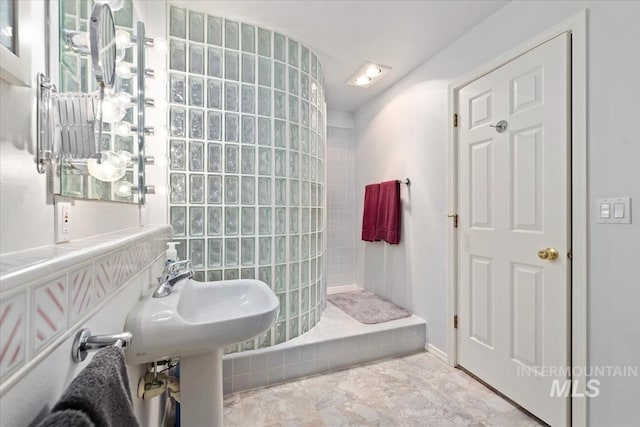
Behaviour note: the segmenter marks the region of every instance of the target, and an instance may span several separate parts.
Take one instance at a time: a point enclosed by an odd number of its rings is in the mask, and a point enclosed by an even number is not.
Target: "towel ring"
[[[79,330],[76,335],[72,347],[72,360],[77,363],[84,361],[87,356],[89,350],[96,350],[110,346],[114,346],[120,348],[126,348],[131,345],[132,335],[130,332],[125,332],[117,334],[101,335],[91,335],[91,331],[86,328]]]

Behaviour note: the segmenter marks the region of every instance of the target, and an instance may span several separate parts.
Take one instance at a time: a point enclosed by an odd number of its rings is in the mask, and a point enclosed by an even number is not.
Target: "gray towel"
[[[37,427],[94,427],[95,425],[82,411],[67,409],[49,414]]]
[[[111,346],[100,350],[86,368],[78,374],[69,386],[61,398],[52,409],[53,413],[70,409],[83,412],[96,427],[127,427],[140,426],[134,415],[123,349]]]

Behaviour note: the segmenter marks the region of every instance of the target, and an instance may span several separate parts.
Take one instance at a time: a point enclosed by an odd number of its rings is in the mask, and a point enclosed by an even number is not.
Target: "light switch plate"
[[[608,224],[627,224],[631,223],[631,197],[622,197],[618,198],[597,199],[597,212],[598,214],[597,223]]]

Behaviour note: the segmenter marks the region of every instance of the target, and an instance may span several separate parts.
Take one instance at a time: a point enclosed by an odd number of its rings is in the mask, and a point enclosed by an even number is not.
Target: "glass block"
[[[220,144],[214,143],[208,143],[208,157],[207,155],[208,162],[208,172],[222,172],[222,148]]]
[[[170,132],[171,136],[180,137],[186,137],[186,111],[184,108],[176,107],[170,107]]]
[[[275,205],[278,205],[282,206],[286,205],[286,179],[275,179],[275,189],[274,191]]]
[[[300,333],[303,334],[309,331],[310,327],[310,323],[309,320],[310,318],[308,313],[304,313],[300,318]]]
[[[189,40],[197,42],[204,42],[204,30],[205,32],[204,16],[203,14],[190,11],[189,14]]]
[[[271,276],[271,267],[259,267],[258,272],[258,280],[264,281],[267,285],[271,286],[272,281]]]
[[[309,285],[309,261],[303,261],[301,264],[301,287],[305,287]],[[303,242],[303,249],[302,247],[303,256],[304,258],[304,240]]]
[[[267,148],[259,148],[258,157],[258,175],[271,175],[271,149]]]
[[[204,79],[195,77],[189,77],[189,103],[191,106],[204,107]]]
[[[274,221],[275,227],[275,234],[285,234],[287,231],[287,208],[275,208],[275,217]]]
[[[306,154],[302,154],[301,156],[300,169],[301,173],[301,177],[304,179],[308,179],[309,177],[309,158]],[[305,204],[308,204],[308,197],[306,203],[302,202]],[[303,200],[305,200],[304,197],[305,196],[303,193]]]
[[[255,264],[255,238],[241,238],[241,265],[251,265]]]
[[[286,176],[287,169],[286,168],[286,150],[277,150],[277,148],[274,152],[274,170],[275,176]]]
[[[241,271],[241,278],[244,279],[255,279],[255,268],[242,268]],[[267,333],[267,339],[268,340],[264,341],[269,343],[264,346],[270,346],[270,336],[268,331]]]
[[[316,130],[317,130],[317,124],[318,110],[314,107],[312,107],[310,111],[310,113],[311,129]]]
[[[225,74],[225,78],[229,80],[239,80],[239,54],[235,52],[229,51],[225,51],[224,56]]]
[[[290,180],[290,202],[289,202],[291,206],[298,206],[300,202],[299,181],[295,180]]]
[[[189,72],[197,74],[204,74],[204,47],[196,45],[190,45],[189,50]]]
[[[289,176],[293,178],[295,178],[299,177],[299,153],[289,151]]]
[[[242,54],[242,61],[241,80],[246,83],[255,83],[255,66],[256,68],[255,60],[255,56],[247,54]]]
[[[222,138],[222,118],[221,113],[209,111],[208,114],[208,140],[215,140],[220,141]]]
[[[299,292],[300,291],[296,290],[289,293],[289,315],[290,317],[297,316],[299,313]],[[293,329],[294,325],[292,321],[295,319],[291,319],[290,327]],[[296,329],[298,325],[295,325]]]
[[[286,66],[283,64],[274,61],[274,88],[281,90],[286,90]]]
[[[170,12],[170,35],[181,38],[186,39],[186,33],[187,29],[186,20],[186,10],[172,6],[171,5]]]
[[[207,104],[208,108],[222,109],[222,85],[221,81],[209,79],[207,83]]]
[[[300,91],[301,97],[307,100],[309,100],[309,78],[306,74],[302,73],[300,77]]]
[[[239,230],[238,231],[239,225],[239,208],[235,207],[225,207],[225,235],[237,235]]]
[[[241,97],[242,103],[241,109],[243,113],[255,114],[256,110],[256,100],[255,87],[248,85],[242,85],[241,93]]]
[[[318,101],[318,89],[317,85],[315,81],[311,81],[310,101],[311,101],[312,104],[317,105]]]
[[[207,211],[207,231],[208,235],[213,236],[222,236],[222,208],[218,206],[208,206]]]
[[[208,196],[207,199],[208,203],[213,204],[222,204],[222,176],[218,175],[209,175],[207,179]]]
[[[309,257],[309,235],[304,233],[301,237],[301,259],[308,259]],[[307,275],[306,283],[303,279],[302,283],[304,284],[308,284],[308,277]],[[307,264],[306,269],[306,274],[308,275],[308,266]],[[304,216],[303,218],[303,233],[304,231]],[[303,263],[303,269],[304,267],[305,267],[305,263]],[[300,271],[305,272],[305,270],[304,269]]]
[[[186,104],[186,80],[184,76],[174,74],[170,74],[170,98],[169,102],[173,103]]]
[[[237,204],[239,201],[239,176],[225,176],[225,204]]]
[[[311,231],[317,231],[317,222],[316,218],[317,214],[317,209],[311,209]]]
[[[204,171],[204,144],[200,142],[192,141],[189,145],[189,169],[192,171]]]
[[[191,260],[193,268],[204,268],[204,240],[200,239],[190,239],[189,242],[189,259]]]
[[[307,208],[302,208],[301,211],[301,230],[304,234],[305,233],[309,232],[309,217],[310,219],[309,213],[309,209]]]
[[[186,203],[186,175],[182,174],[172,173],[170,177],[170,199],[171,203],[175,204],[182,203]]]
[[[190,203],[204,203],[204,175],[190,175],[190,179],[189,198]]]
[[[284,62],[286,61],[286,37],[278,33],[274,33],[274,59]]]
[[[309,103],[304,100],[300,102],[300,120],[302,125],[305,126],[309,126]]]
[[[190,138],[197,139],[204,139],[204,110],[197,110],[189,109],[190,133]]]
[[[272,61],[266,58],[258,58],[258,84],[264,86],[270,87],[272,83],[271,82],[271,67]]]
[[[237,238],[233,238],[231,239],[225,239],[225,266],[237,266],[239,262],[239,242]]]
[[[311,65],[310,63],[311,75],[312,77],[317,79],[318,64],[317,57],[316,58],[315,54],[311,53]]]
[[[222,78],[223,56],[222,50],[217,48],[208,47],[208,52],[207,75],[214,77]]]
[[[271,120],[267,118],[259,117],[258,120],[258,144],[263,145],[271,145]]]
[[[190,236],[204,236],[204,207],[189,207],[189,230]]]
[[[223,272],[220,270],[211,270],[213,271],[209,271],[207,275],[209,281],[219,281],[223,280]]]
[[[241,203],[244,205],[251,204],[255,204],[255,178],[248,176],[243,176],[241,179]]]
[[[300,137],[299,133],[300,133],[298,125],[294,124],[290,124],[289,129],[289,148],[293,150],[299,150],[299,143]]]
[[[293,66],[298,67],[298,43],[292,39],[288,39],[288,59],[289,59],[288,63]]]
[[[255,117],[251,116],[243,115],[241,121],[242,121],[241,132],[241,143],[255,144]]]
[[[255,207],[241,207],[241,231],[242,235],[251,235],[255,234]]]
[[[303,287],[301,291],[300,298],[300,308],[301,312],[305,312],[309,310],[309,287]]]
[[[271,32],[262,28],[258,28],[258,54],[262,56],[269,57],[271,56]]]
[[[208,44],[211,44],[221,46],[222,44],[222,19],[218,17],[208,16],[207,19],[207,40]]]
[[[259,237],[259,265],[267,265],[271,264],[271,247],[272,237]]]
[[[285,93],[276,90],[274,93],[274,117],[281,119],[286,119],[286,97]]]
[[[315,258],[311,260],[310,265],[310,278],[311,282],[315,282],[317,278],[317,270],[316,272],[317,266],[317,261]]]
[[[235,83],[225,82],[225,111],[239,111],[239,85]]]
[[[233,145],[225,145],[225,172],[230,173],[239,173],[239,150],[237,146]]]
[[[172,236],[186,236],[186,208],[179,206],[172,206],[170,209],[170,223],[172,227]]]
[[[299,267],[300,269],[299,263],[291,263],[289,266],[290,271],[289,278],[289,289],[295,289],[299,288],[299,278],[300,274]]]
[[[244,174],[255,174],[255,151],[254,147],[242,146],[242,161],[241,172]]]
[[[288,88],[288,92],[291,94],[295,94],[296,96],[299,92],[299,76],[298,71],[294,68],[289,66],[288,71],[288,81],[289,83]]]
[[[258,90],[258,115],[271,116],[271,90],[267,88],[259,87]]]
[[[186,166],[186,154],[185,141],[177,140],[170,140],[170,169],[175,170],[184,170]]]
[[[258,230],[260,235],[269,235],[272,233],[271,220],[271,208],[260,207],[258,213],[259,213],[258,218]]]
[[[289,98],[289,116],[288,114],[289,121],[297,123],[298,121],[298,107],[298,98],[294,96],[290,95]]]
[[[222,267],[222,239],[209,239],[207,243],[208,244],[207,259],[207,265],[210,267]],[[222,280],[222,276],[221,278],[216,280]]]
[[[310,257],[315,257],[317,254],[317,238],[316,234],[312,234],[311,236],[310,234]]]
[[[274,269],[274,292],[282,292],[286,291],[286,265],[276,265]]]
[[[290,236],[289,239],[290,240],[289,245],[289,255],[290,261],[297,261],[299,258],[299,236],[295,235],[297,236]]]
[[[312,181],[316,179],[317,164],[314,158],[310,157],[309,160],[309,179],[312,180]],[[315,205],[315,194],[312,190],[311,195],[311,205]]]
[[[239,48],[239,27],[238,23],[233,21],[225,20],[224,25],[225,23],[225,46],[226,48],[238,50]]]
[[[179,244],[177,245],[176,246],[177,254],[178,258],[183,260],[188,258],[188,250],[187,241],[185,240],[179,239],[174,240]]]
[[[237,114],[225,114],[225,142],[239,142],[239,118]]]
[[[246,24],[242,23],[241,26],[241,34],[242,50],[248,52],[255,53],[255,38],[256,34],[255,27],[251,25]]]
[[[274,332],[275,338],[275,344],[279,344],[286,341],[286,322],[280,322],[276,324]]]
[[[274,253],[275,263],[282,263],[286,262],[287,251],[286,250],[286,236],[279,236],[274,238]]]
[[[301,44],[300,51],[300,67],[303,72],[308,73],[309,73],[310,52],[309,52],[308,48],[302,45]]]
[[[318,136],[315,132],[311,132],[310,135],[308,151],[310,154],[315,155],[317,150]]]
[[[286,148],[286,122],[281,120],[274,120],[274,146],[279,147]]]

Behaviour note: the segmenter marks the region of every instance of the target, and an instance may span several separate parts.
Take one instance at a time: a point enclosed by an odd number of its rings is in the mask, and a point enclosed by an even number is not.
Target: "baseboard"
[[[427,344],[425,347],[426,351],[431,354],[435,357],[448,364],[448,358],[446,353],[439,349],[435,347],[431,344]]]
[[[338,293],[351,292],[356,291],[360,289],[356,284],[349,284],[351,285],[329,286],[327,288],[327,295],[337,294]]]

